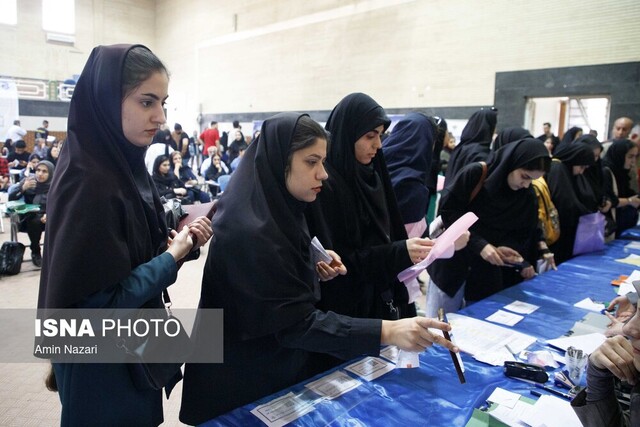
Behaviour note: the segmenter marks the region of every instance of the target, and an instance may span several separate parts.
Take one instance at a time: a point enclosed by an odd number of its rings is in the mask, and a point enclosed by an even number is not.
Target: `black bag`
[[[22,243],[10,241],[5,241],[0,248],[0,274],[11,275],[15,275],[19,273],[21,269],[25,247]]]
[[[181,367],[191,353],[193,348],[191,340],[180,321],[173,316],[170,309],[171,301],[166,288],[163,293],[165,309],[154,310],[154,314],[162,312],[166,319],[172,319],[180,323],[180,332],[174,338],[163,334],[157,337],[152,335],[141,340],[119,341],[117,345],[125,351],[130,359],[128,365],[131,378],[137,390],[159,390],[164,387],[168,399],[172,389],[182,378]],[[172,360],[182,360],[178,362],[169,362],[157,363],[149,362],[149,358],[157,358],[159,354],[170,355]]]

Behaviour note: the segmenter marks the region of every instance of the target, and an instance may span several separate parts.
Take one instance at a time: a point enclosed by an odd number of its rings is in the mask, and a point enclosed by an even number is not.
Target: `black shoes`
[[[42,265],[42,258],[40,253],[32,253],[31,257],[33,264],[37,267],[41,267]]]

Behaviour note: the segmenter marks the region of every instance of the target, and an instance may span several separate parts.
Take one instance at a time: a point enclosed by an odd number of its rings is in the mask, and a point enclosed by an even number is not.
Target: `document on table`
[[[606,336],[601,333],[593,333],[589,334],[576,336],[574,335],[567,337],[561,337],[549,340],[546,343],[552,346],[566,351],[569,346],[571,346],[584,352],[590,354],[606,340]]]
[[[452,327],[452,333],[455,337],[457,346],[463,351],[474,356],[502,351],[505,346],[511,354],[516,354],[523,350],[536,341],[535,337],[528,335],[500,326],[491,323],[454,313],[450,313],[447,318]]]
[[[270,427],[281,427],[301,417],[315,409],[315,403],[324,399],[322,398],[314,399],[310,400],[297,396],[291,392],[287,394],[255,408],[250,412]]]
[[[517,300],[503,307],[505,309],[515,313],[522,314],[528,314],[532,313],[537,310],[539,306],[524,302]]]
[[[484,319],[496,323],[498,323],[509,326],[513,326],[523,319],[524,317],[520,315],[512,313],[503,310],[499,310]]]
[[[633,285],[633,281],[640,280],[640,270],[634,270],[620,285],[618,291],[618,295],[625,295],[630,292],[635,292],[635,289]]]
[[[350,376],[342,371],[336,371],[332,373],[305,385],[305,387],[315,392],[315,393],[328,399],[334,399],[356,388],[362,384],[362,382]]]
[[[580,308],[595,312],[600,312],[605,308],[606,308],[604,304],[599,302],[595,302],[590,298],[588,297],[574,304],[574,306]]]
[[[640,242],[634,241],[633,241],[625,245],[625,249],[634,250],[640,250]]]
[[[619,262],[633,265],[638,266],[640,266],[640,255],[634,254],[629,254],[626,258],[616,259],[617,262]]]
[[[371,381],[391,371],[395,368],[394,364],[383,359],[369,356],[344,368],[349,371],[368,381]]]
[[[397,363],[398,358],[399,354],[399,349],[395,346],[390,345],[386,347],[380,351],[380,356],[381,356],[394,363]]]
[[[570,402],[554,396],[546,395],[542,395],[533,406],[532,410],[523,416],[521,420],[531,427],[583,427],[574,411],[570,406]]]

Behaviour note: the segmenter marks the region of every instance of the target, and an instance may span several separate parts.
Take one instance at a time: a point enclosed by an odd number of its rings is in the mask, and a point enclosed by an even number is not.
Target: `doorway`
[[[590,96],[552,97],[535,97],[527,98],[524,123],[526,128],[535,136],[542,135],[543,123],[549,122],[552,126],[550,130],[561,139],[566,130],[574,126],[582,128],[584,134],[595,131],[599,140],[606,141],[606,132],[608,128],[610,107],[610,98],[606,96]]]

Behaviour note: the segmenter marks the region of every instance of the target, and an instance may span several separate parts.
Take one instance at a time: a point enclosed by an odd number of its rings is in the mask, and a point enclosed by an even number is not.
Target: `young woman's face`
[[[59,148],[58,146],[53,146],[50,151],[51,155],[54,159],[57,158],[58,158],[60,149]]]
[[[517,191],[524,188],[528,188],[531,184],[531,180],[537,179],[544,175],[544,171],[532,171],[521,168],[519,168],[510,172],[507,178],[508,184],[511,190]]]
[[[355,157],[358,162],[365,165],[369,164],[375,156],[377,152],[382,146],[380,135],[381,136],[385,126],[381,125],[376,128],[366,133],[355,142]]]
[[[36,167],[35,173],[36,181],[42,183],[47,182],[49,178],[49,171],[47,167],[43,165],[41,165]]]
[[[174,154],[172,157],[173,164],[181,164],[182,162],[182,158],[181,154]]]
[[[160,164],[158,169],[160,173],[164,175],[169,173],[170,168],[170,164],[168,160],[166,160]]]
[[[34,159],[30,160],[30,165],[32,169],[36,169],[35,168],[40,161],[40,159],[36,158],[32,158]]]
[[[573,175],[580,175],[584,173],[588,166],[582,165],[576,165],[572,166],[572,171]]]
[[[216,155],[212,158],[213,165],[214,164],[216,167],[220,165],[220,157]]]
[[[551,138],[547,138],[546,140],[545,138],[544,144],[550,154],[552,153],[553,149],[553,139]]]
[[[635,165],[637,156],[638,156],[638,148],[634,146],[633,148],[629,150],[625,156],[625,160],[624,169],[629,170]]]
[[[157,72],[152,75],[127,96],[123,99],[122,106],[122,126],[124,134],[128,141],[134,145],[140,147],[145,147],[150,145],[153,137],[161,125],[166,122],[163,107],[165,101],[168,96],[168,76],[163,72]]]
[[[598,147],[593,149],[594,156],[596,163],[600,158],[600,157],[602,150]]]
[[[293,153],[288,173],[286,177],[286,187],[290,194],[299,201],[308,202],[313,202],[321,190],[322,182],[329,177],[324,167],[324,161],[326,160],[327,140],[318,138],[314,144]]]

